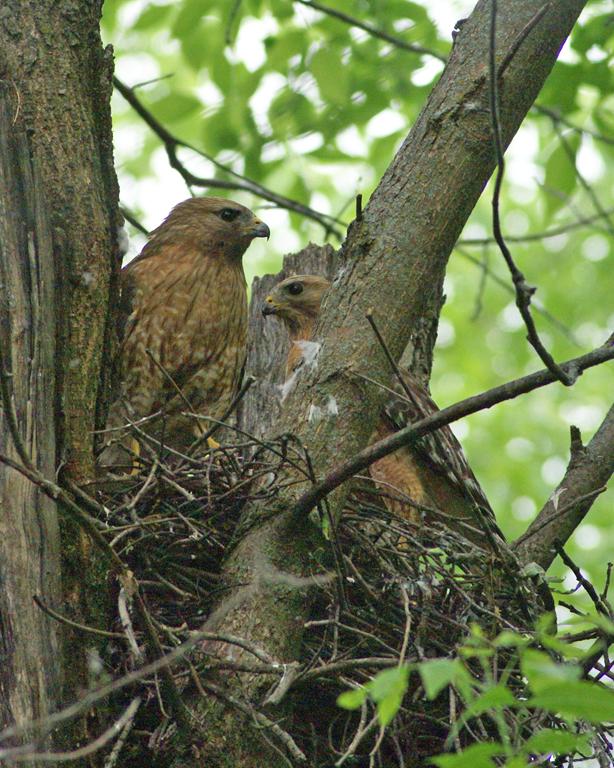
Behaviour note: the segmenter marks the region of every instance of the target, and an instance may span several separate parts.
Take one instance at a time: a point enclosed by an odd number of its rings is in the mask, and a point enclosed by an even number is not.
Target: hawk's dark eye
[[[221,219],[228,222],[233,221],[239,216],[240,212],[239,210],[230,208],[224,208],[218,213]]]
[[[298,295],[302,293],[304,286],[299,282],[290,283],[287,287],[287,291],[292,295]]]

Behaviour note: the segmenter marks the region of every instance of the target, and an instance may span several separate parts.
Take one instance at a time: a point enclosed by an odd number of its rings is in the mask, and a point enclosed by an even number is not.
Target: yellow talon
[[[133,476],[138,474],[140,470],[140,465],[138,461],[138,457],[140,456],[140,445],[137,439],[131,436],[130,438],[129,447],[133,455],[131,460],[132,464],[131,469],[129,474]]]

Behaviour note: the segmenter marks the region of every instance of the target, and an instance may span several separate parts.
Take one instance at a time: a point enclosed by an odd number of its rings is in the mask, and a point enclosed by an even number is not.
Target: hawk
[[[120,292],[120,348],[118,364],[119,394],[111,406],[107,423],[107,440],[117,439],[117,428],[161,412],[162,418],[146,422],[141,428],[160,437],[173,448],[181,449],[190,444],[199,430],[195,419],[182,415],[186,411],[201,412],[218,419],[230,404],[239,386],[246,353],[247,311],[246,283],[241,258],[254,238],[270,236],[270,228],[243,205],[217,197],[190,198],[176,205],[161,225],[151,233],[150,239],[139,255],[122,270]],[[124,435],[118,444],[107,446],[100,458],[100,465],[107,466],[126,462],[128,441]]]
[[[395,514],[419,523],[421,509],[427,509],[426,518],[434,518],[478,544],[490,548],[493,542],[484,532],[484,526],[488,526],[491,533],[502,539],[491,507],[467,462],[460,444],[448,426],[444,426],[406,447],[375,462],[369,469],[371,477],[384,493],[386,506]],[[286,375],[290,376],[302,363],[302,342],[310,339],[318,316],[323,295],[330,285],[326,279],[315,275],[297,275],[285,279],[276,285],[262,305],[263,315],[277,315],[287,327],[292,344],[287,360]],[[389,389],[390,395],[384,403],[370,442],[382,439],[394,432],[437,411],[437,407],[424,388],[408,371],[401,371],[402,381],[395,382]]]

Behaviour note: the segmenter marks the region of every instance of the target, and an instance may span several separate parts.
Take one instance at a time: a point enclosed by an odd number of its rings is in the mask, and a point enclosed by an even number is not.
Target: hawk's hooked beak
[[[269,315],[273,315],[277,313],[278,309],[278,305],[274,301],[270,295],[266,297],[266,298],[262,306],[262,315],[265,317]]]
[[[268,241],[270,234],[270,229],[268,225],[258,219],[254,219],[253,226],[248,233],[253,237],[266,237]]]

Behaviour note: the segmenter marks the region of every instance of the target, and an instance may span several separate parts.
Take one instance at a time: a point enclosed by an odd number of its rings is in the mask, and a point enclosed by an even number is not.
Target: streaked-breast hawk
[[[456,529],[472,541],[490,549],[490,537],[483,532],[485,523],[495,535],[501,536],[491,507],[467,462],[460,444],[447,425],[376,462],[369,468],[371,477],[390,498],[385,498],[386,505],[393,513],[415,521],[420,520],[419,508],[424,507],[437,511],[435,517],[452,529]],[[263,315],[277,315],[287,327],[292,343],[287,362],[286,375],[290,376],[301,363],[303,341],[310,339],[318,316],[323,295],[331,284],[323,278],[315,275],[297,275],[285,279],[276,285],[263,304]],[[436,412],[438,408],[424,388],[408,371],[401,371],[403,382],[396,381],[391,385],[371,440],[380,440],[393,432]]]
[[[226,410],[238,388],[246,352],[247,312],[246,284],[241,257],[255,237],[269,237],[270,229],[249,210],[236,202],[216,197],[191,198],[178,204],[151,236],[141,253],[121,271],[119,393],[109,412],[106,437],[107,443],[118,438],[117,428],[161,412],[161,416],[141,427],[148,433],[163,437],[168,445],[181,449],[193,440],[197,432],[195,419],[181,415],[190,410],[217,418]],[[117,443],[106,448],[99,461],[103,465],[131,463],[123,447],[127,441],[121,438]]]

